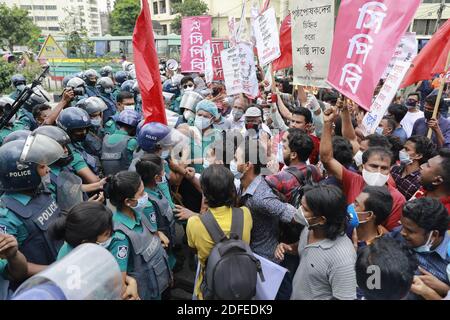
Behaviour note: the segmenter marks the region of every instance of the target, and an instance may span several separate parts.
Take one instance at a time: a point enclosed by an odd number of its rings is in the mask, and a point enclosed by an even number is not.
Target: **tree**
[[[180,34],[181,30],[181,25],[182,17],[203,15],[207,13],[209,9],[208,10],[208,5],[201,0],[185,0],[184,2],[174,3],[173,6],[174,12],[178,14],[174,20],[171,24],[172,29],[174,33]]]
[[[10,80],[12,75],[15,73],[15,64],[6,62],[7,61],[0,60],[0,94],[9,93],[12,89]]]
[[[0,40],[2,40],[12,53],[14,45],[29,45],[38,38],[41,32],[40,28],[35,25],[27,10],[21,9],[14,5],[14,6],[10,8],[5,4],[0,4]]]
[[[140,0],[116,0],[115,2],[113,11],[111,13],[110,24],[111,34],[115,36],[125,36],[132,35],[136,21],[141,9],[140,6]]]

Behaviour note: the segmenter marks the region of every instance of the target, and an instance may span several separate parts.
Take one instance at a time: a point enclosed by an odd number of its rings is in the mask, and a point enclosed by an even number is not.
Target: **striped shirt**
[[[356,275],[354,267],[356,262],[356,252],[351,241],[345,234],[337,237],[336,240],[325,239],[315,243],[307,244],[309,231],[306,227],[300,235],[298,250],[300,258],[300,262],[293,280],[291,300],[329,300],[333,298],[341,300],[352,300],[356,299]]]

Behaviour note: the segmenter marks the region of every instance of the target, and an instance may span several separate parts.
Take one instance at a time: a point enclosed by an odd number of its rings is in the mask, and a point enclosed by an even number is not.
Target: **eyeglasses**
[[[194,86],[191,84],[188,85],[183,85],[183,88],[186,89],[189,87],[190,88]]]

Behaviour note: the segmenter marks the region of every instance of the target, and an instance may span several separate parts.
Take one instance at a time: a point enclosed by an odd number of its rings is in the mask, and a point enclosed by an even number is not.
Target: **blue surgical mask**
[[[137,200],[137,203],[135,207],[130,207],[135,211],[141,213],[143,213],[142,212],[146,206],[148,202],[148,197],[147,193],[143,193],[145,194]]]
[[[201,116],[196,116],[194,123],[194,124],[199,130],[203,130],[207,128],[211,125],[211,119]]]
[[[399,152],[399,159],[402,164],[406,164],[407,165],[413,162],[410,158],[409,154],[408,154],[404,149]]]
[[[237,164],[235,160],[232,160],[230,163],[230,170],[233,174],[235,179],[240,180],[242,177],[242,173],[238,171],[237,166]]]
[[[96,119],[91,119],[91,125],[96,127],[100,127],[102,123],[102,119],[100,118],[94,118]]]
[[[208,160],[206,159],[204,159],[203,164],[204,169],[207,169],[209,166],[210,165]]]
[[[112,241],[112,237],[109,237],[106,241],[102,242],[96,242],[98,245],[106,249],[108,248]]]
[[[170,150],[163,150],[161,154],[161,158],[165,160],[166,159],[168,158],[170,154]]]
[[[353,228],[357,228],[359,225],[359,219],[353,203],[347,206],[347,212],[349,219],[349,225]]]
[[[431,251],[432,243],[432,238],[431,240],[432,232],[430,232],[428,239],[425,244],[416,248],[413,248],[414,251],[418,253],[426,253]]]
[[[383,135],[383,128],[381,127],[377,127],[375,131],[376,134],[379,135]]]

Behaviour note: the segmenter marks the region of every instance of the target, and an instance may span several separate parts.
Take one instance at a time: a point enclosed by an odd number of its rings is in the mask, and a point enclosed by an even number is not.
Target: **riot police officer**
[[[103,119],[104,123],[108,121],[109,118],[113,116],[116,112],[116,102],[112,94],[113,88],[114,88],[114,84],[110,78],[106,77],[103,77],[98,80],[96,87],[98,88],[99,96],[104,101],[108,108],[108,109],[104,111],[103,115]]]
[[[117,110],[115,114],[107,120],[104,126],[104,130],[106,134],[113,134],[116,130],[117,129],[116,122],[119,115],[123,110],[135,110],[135,101],[132,93],[125,91],[121,91],[117,97]]]
[[[107,65],[101,68],[99,73],[101,77],[110,77],[112,80],[113,76],[113,70],[111,66]]]
[[[25,87],[26,85],[26,81],[25,77],[21,74],[16,74],[11,77],[11,83],[15,90],[9,96],[11,99],[16,100]]]
[[[83,109],[76,107],[70,107],[62,110],[56,122],[58,126],[66,132],[70,138],[71,142],[68,147],[75,157],[71,164],[74,169],[83,180],[86,183],[91,183],[98,182],[100,178],[96,175],[100,172],[99,162],[91,154],[87,153],[83,146],[83,142],[85,141],[89,127],[91,126],[91,122],[88,113]]]
[[[120,87],[120,91],[126,91],[131,93],[134,94],[134,92],[133,87],[136,81],[134,80],[126,80],[125,83],[124,81]]]
[[[137,147],[137,142],[135,138],[136,128],[141,118],[137,112],[133,110],[124,110],[119,115],[117,122],[118,130],[116,130],[114,134],[106,135],[103,140],[101,160],[105,175],[115,174],[120,171],[128,169],[133,157],[133,153]]]
[[[117,101],[117,96],[118,96],[121,90],[121,85],[127,80],[129,80],[129,76],[127,72],[125,71],[119,70],[121,71],[117,71],[114,75],[115,87],[113,91],[113,96]]]
[[[16,115],[14,115],[9,121],[0,131],[0,145],[3,144],[3,141],[5,137],[11,133],[16,130],[19,130],[24,128],[23,124],[19,121],[16,121]],[[0,98],[0,119],[5,113],[9,113],[11,109],[11,107],[14,102],[11,98],[7,97],[2,97],[4,98]]]
[[[66,87],[72,89],[74,94],[74,98],[72,103],[72,107],[73,106],[79,101],[88,97],[87,93],[86,92],[86,85],[85,81],[78,77],[72,77],[67,83]]]
[[[0,180],[1,188],[4,193],[0,198],[0,230],[17,238],[19,249],[24,255],[28,261],[28,274],[32,275],[41,271],[48,265],[55,261],[59,249],[62,244],[51,239],[47,231],[50,224],[60,216],[60,209],[49,191],[44,187],[42,182],[49,173],[48,165],[52,164],[64,154],[63,148],[53,139],[39,134],[31,134],[24,140],[17,140],[9,142],[0,147]]]
[[[20,110],[17,114],[18,119],[22,124],[24,129],[31,130],[31,131],[38,127],[38,124],[32,113],[33,108],[38,105],[47,103],[50,100],[46,96],[38,91],[34,91],[31,95],[25,102]]]
[[[88,97],[94,96],[98,96],[99,92],[96,86],[97,80],[99,77],[98,73],[93,69],[87,69],[83,74],[83,80],[85,81],[86,85],[86,93]]]
[[[89,97],[78,102],[76,106],[81,108],[85,110],[89,115],[91,122],[91,126],[88,131],[86,138],[83,144],[84,147],[87,152],[97,157],[101,156],[102,141],[104,136],[103,123],[103,112],[107,110],[107,106],[101,98],[97,97]]]

